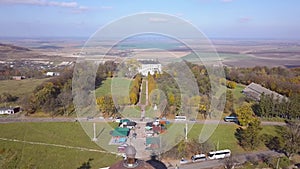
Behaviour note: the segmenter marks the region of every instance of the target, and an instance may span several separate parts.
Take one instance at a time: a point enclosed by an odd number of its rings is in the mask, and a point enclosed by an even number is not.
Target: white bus
[[[206,159],[206,155],[204,154],[198,154],[193,156],[192,155],[191,159],[193,162],[200,161],[205,161]]]
[[[186,116],[175,116],[175,121],[185,121],[186,120]]]
[[[208,153],[208,159],[222,159],[228,157],[232,156],[231,155],[231,151],[228,149],[224,149],[226,150],[213,151]]]
[[[224,119],[224,121],[229,122],[233,122],[237,123],[238,122],[238,118],[234,116],[226,116]]]

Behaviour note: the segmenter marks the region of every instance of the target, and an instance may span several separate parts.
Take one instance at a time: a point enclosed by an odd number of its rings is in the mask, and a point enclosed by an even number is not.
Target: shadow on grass
[[[92,168],[90,163],[92,163],[90,162],[94,159],[90,158],[89,158],[87,162],[85,162],[79,167],[76,169],[91,169]]]

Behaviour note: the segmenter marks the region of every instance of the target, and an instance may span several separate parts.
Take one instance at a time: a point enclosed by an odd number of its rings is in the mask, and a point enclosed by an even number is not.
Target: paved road
[[[137,152],[136,157],[140,159],[149,159],[151,152],[147,150],[146,149],[146,144],[145,146],[146,140],[145,127],[145,123],[141,122],[138,122],[136,129],[130,131],[130,137],[127,141],[127,144],[132,145],[136,148]],[[137,133],[136,138],[133,137],[133,133]]]
[[[83,118],[78,119],[76,118],[69,118],[65,117],[61,118],[50,118],[52,117],[47,118],[43,118],[25,117],[18,117],[14,118],[8,117],[4,117],[0,118],[0,123],[5,123],[24,122],[75,122],[76,120],[76,119],[80,121],[101,122],[109,122],[113,120],[95,118],[91,119]],[[206,120],[208,121],[203,120],[199,120],[197,121],[188,121],[188,123],[207,124],[218,124],[235,125],[235,123],[230,122],[226,122],[222,120],[221,121],[215,120]],[[276,122],[262,121],[261,124],[264,125],[270,125],[283,126],[287,124],[283,122]],[[169,120],[167,121],[178,123],[184,123],[187,121],[181,121]],[[137,121],[141,120],[138,118],[131,118],[131,120]],[[153,119],[148,119],[148,121],[151,121]]]
[[[179,166],[179,169],[206,169],[211,168],[224,166],[225,159],[221,160],[209,160],[201,162],[193,163],[186,164]],[[246,162],[250,158],[257,157],[258,159],[262,157],[263,156],[278,156],[276,157],[282,156],[282,154],[272,151],[262,151],[260,152],[253,153],[238,155],[234,156],[233,159],[235,159],[237,164],[242,164]],[[169,169],[173,169],[176,167],[169,167]]]

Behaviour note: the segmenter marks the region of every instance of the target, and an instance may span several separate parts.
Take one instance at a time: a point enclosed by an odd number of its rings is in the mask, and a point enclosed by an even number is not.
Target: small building
[[[129,134],[130,129],[128,128],[118,128],[120,127],[116,128],[112,131],[111,136],[112,134],[113,144],[122,144],[126,142],[127,140],[127,138]]]
[[[50,77],[56,76],[60,76],[60,73],[58,72],[48,72],[47,71],[46,76],[52,76]]]
[[[248,85],[245,89],[243,89],[242,93],[246,95],[248,97],[256,101],[259,101],[262,94],[264,93],[266,95],[273,96],[274,99],[278,99],[276,98],[280,99],[278,100],[287,99],[286,97],[282,95],[277,93],[277,92],[272,91],[264,87],[259,84],[253,83],[252,81],[252,83]]]
[[[149,72],[152,76],[153,74],[154,76],[155,72],[160,73],[162,73],[161,64],[156,60],[151,59],[147,60],[138,60],[141,64],[142,65],[138,68],[138,72],[144,76],[147,76]]]
[[[0,108],[0,115],[9,115],[14,114],[20,111],[20,108],[18,107],[14,108]]]
[[[24,76],[12,76],[12,79],[15,80],[21,80],[27,78]]]

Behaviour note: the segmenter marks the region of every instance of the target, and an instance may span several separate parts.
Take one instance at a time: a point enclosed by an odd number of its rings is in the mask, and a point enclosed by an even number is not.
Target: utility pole
[[[93,133],[94,135],[92,141],[96,142],[97,141],[99,140],[96,138],[96,123],[93,123]]]
[[[185,132],[185,139],[187,143],[188,128],[188,125],[186,121]]]

